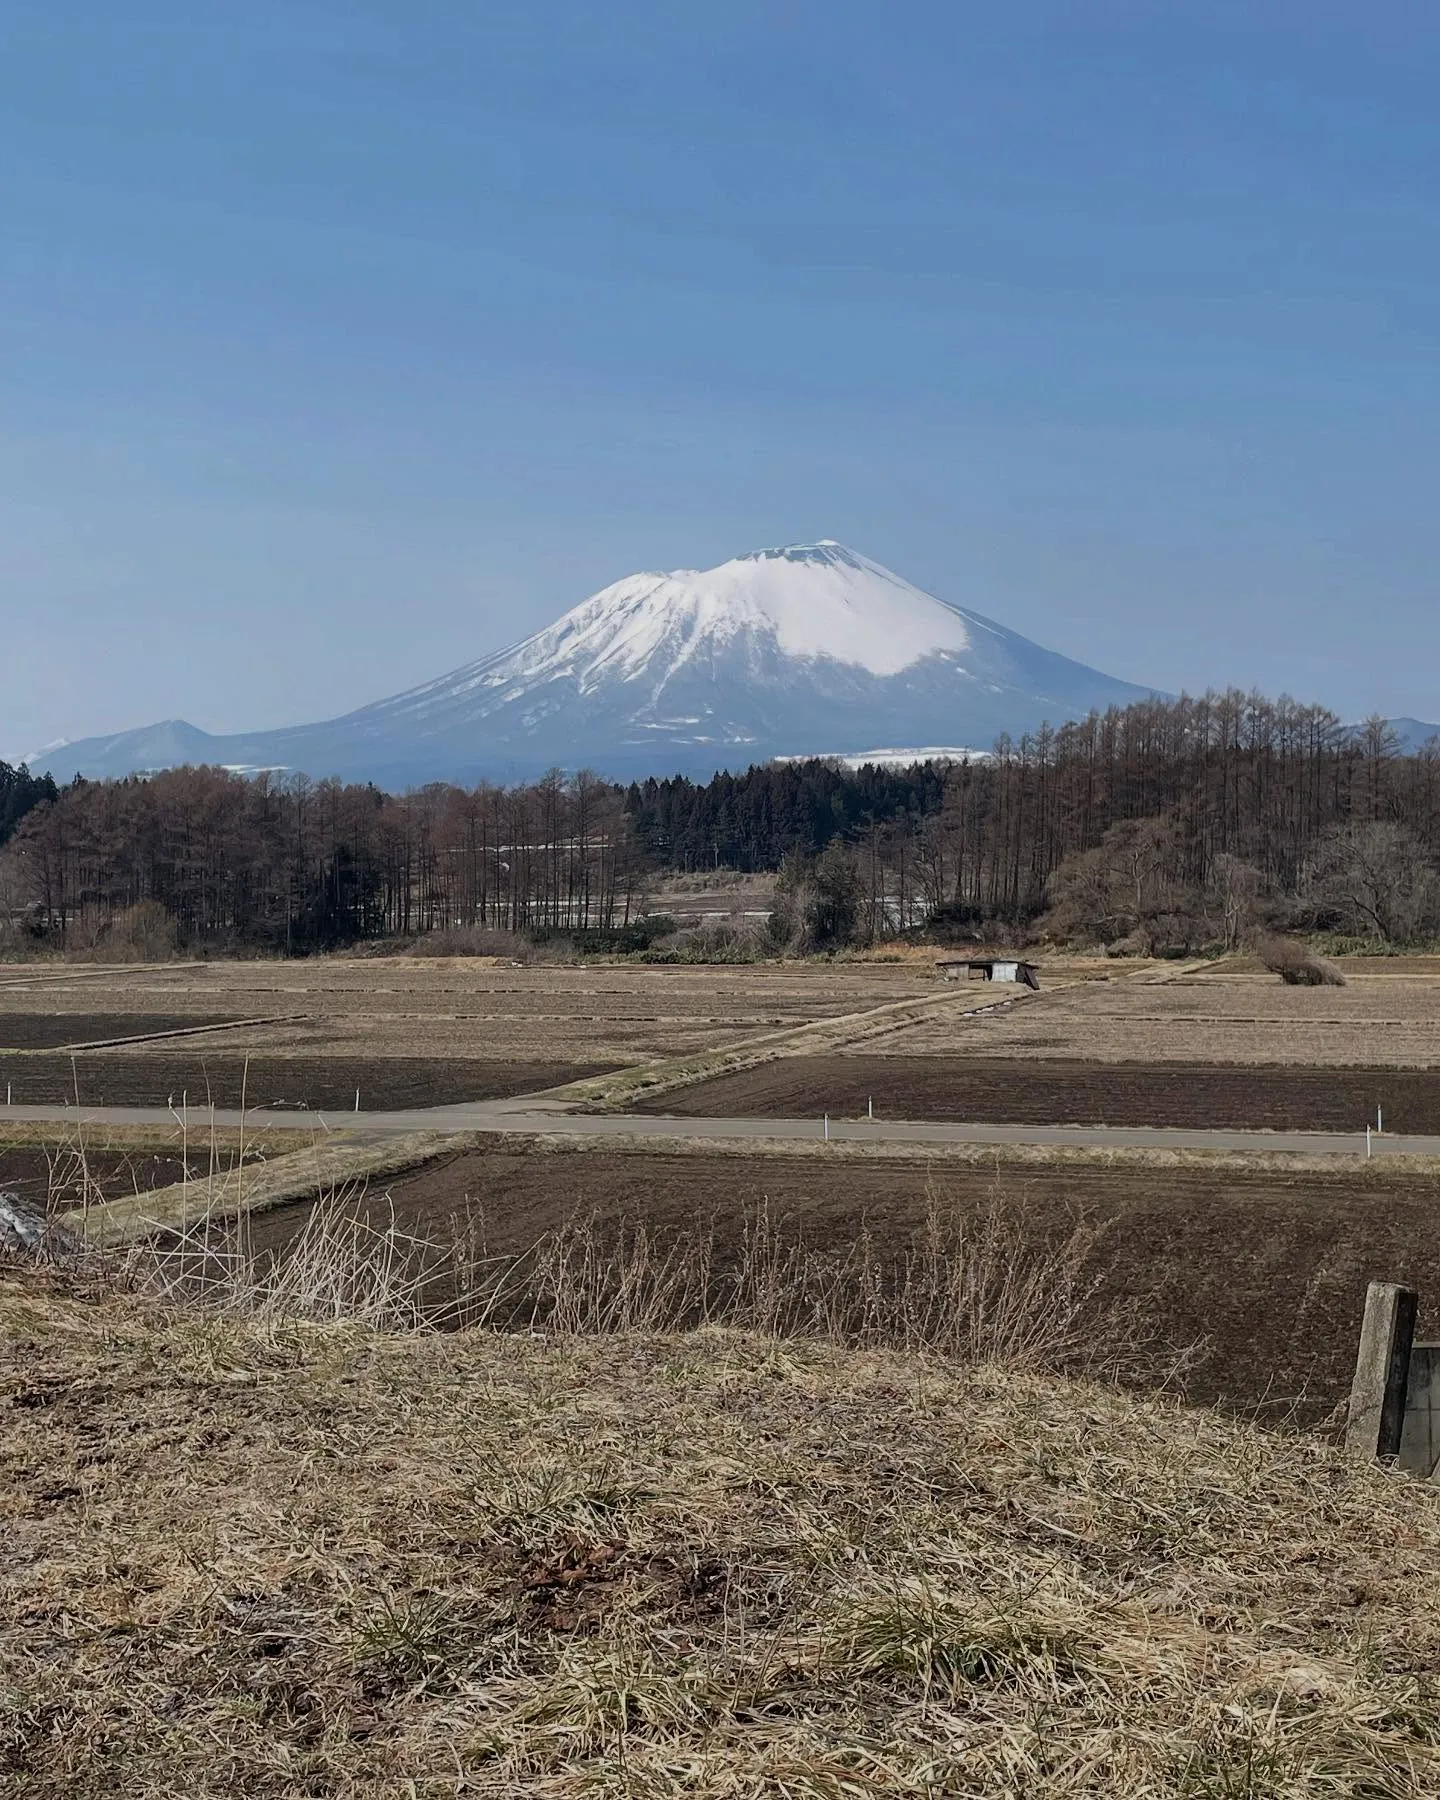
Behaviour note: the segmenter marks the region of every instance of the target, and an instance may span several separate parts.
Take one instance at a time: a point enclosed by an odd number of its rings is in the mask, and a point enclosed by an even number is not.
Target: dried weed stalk
[[[473,1218],[447,1240],[408,1233],[382,1204],[378,1224],[361,1182],[334,1188],[311,1208],[297,1232],[282,1244],[257,1246],[251,1221],[205,1218],[129,1249],[122,1262],[126,1285],[176,1304],[195,1304],[236,1317],[358,1323],[377,1331],[484,1328],[571,1337],[672,1332],[712,1327],[855,1347],[897,1347],[959,1361],[1072,1372],[1121,1373],[1144,1347],[1137,1309],[1103,1301],[1103,1240],[1079,1228],[1050,1242],[1037,1238],[998,1179],[983,1206],[968,1212],[931,1184],[923,1228],[910,1243],[888,1244],[867,1228],[842,1250],[815,1248],[763,1206],[748,1212],[738,1244],[721,1246],[711,1226],[662,1237],[646,1225],[581,1214],[521,1254],[489,1255],[481,1221]]]

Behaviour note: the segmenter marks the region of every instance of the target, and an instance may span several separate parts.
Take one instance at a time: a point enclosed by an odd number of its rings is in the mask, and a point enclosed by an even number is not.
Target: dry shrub
[[[767,920],[737,912],[722,918],[707,918],[680,928],[659,939],[653,948],[642,953],[641,960],[650,963],[682,962],[700,964],[750,964],[772,955]]]
[[[1294,939],[1273,935],[1261,935],[1253,941],[1253,951],[1265,968],[1278,975],[1287,985],[1308,986],[1343,986],[1347,983],[1344,974],[1335,964],[1320,956],[1304,944]]]
[[[77,919],[67,938],[67,948],[81,960],[91,959],[117,963],[156,963],[170,960],[177,956],[179,937],[177,924],[165,907],[157,901],[142,901],[104,919],[93,916]]]
[[[365,1187],[359,1183],[330,1190],[313,1206],[296,1235],[276,1251],[256,1246],[248,1216],[232,1222],[203,1219],[183,1231],[169,1232],[130,1247],[116,1266],[125,1286],[173,1305],[198,1307],[232,1317],[272,1322],[286,1320],[314,1324],[354,1324],[381,1332],[421,1330],[447,1321],[435,1304],[436,1286],[454,1280],[453,1252],[401,1230],[393,1216],[378,1228],[360,1216]]]
[[[722,1257],[711,1229],[699,1228],[660,1240],[643,1225],[608,1227],[593,1216],[577,1218],[506,1269],[501,1282],[508,1324],[578,1335],[685,1330],[705,1326],[744,1330],[779,1339],[804,1338],[857,1347],[891,1345],[965,1361],[1028,1368],[1115,1368],[1133,1353],[1140,1337],[1134,1318],[1100,1303],[1095,1234],[1077,1230],[1058,1242],[1038,1243],[998,1188],[978,1211],[968,1213],[931,1187],[924,1227],[915,1241],[897,1250],[865,1230],[843,1251],[812,1248],[762,1207],[749,1213],[738,1249]],[[500,1317],[500,1304],[486,1300],[486,1317]]]

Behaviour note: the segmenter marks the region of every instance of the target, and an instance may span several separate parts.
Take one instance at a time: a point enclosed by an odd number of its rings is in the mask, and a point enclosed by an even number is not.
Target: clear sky
[[[1365,711],[1440,718],[1440,16],[1431,5],[1088,0],[985,3],[639,0],[0,0],[0,752],[177,715],[214,730],[296,723],[376,699],[521,637],[607,582],[636,569],[705,566],[757,546],[831,535],[937,592],[1112,673],[1172,689],[1239,682]]]

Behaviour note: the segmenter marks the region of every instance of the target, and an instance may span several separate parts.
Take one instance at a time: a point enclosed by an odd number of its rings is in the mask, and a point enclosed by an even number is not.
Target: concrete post
[[[1400,1450],[1417,1305],[1416,1291],[1396,1284],[1373,1282],[1368,1287],[1347,1422],[1346,1445],[1351,1453],[1368,1459],[1393,1460]]]

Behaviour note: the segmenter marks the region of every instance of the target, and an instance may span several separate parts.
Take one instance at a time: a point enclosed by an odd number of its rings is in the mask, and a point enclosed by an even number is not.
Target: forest
[[[921,931],[936,937],[1048,937],[1159,953],[1234,943],[1257,925],[1337,932],[1393,945],[1440,932],[1440,743],[1404,756],[1382,720],[1351,728],[1323,708],[1233,692],[1137,704],[1011,741],[970,762],[853,770],[822,761],[770,764],[698,784],[679,777],[617,787],[585,772],[515,787],[430,787],[398,797],[367,787],[198,768],[62,789],[10,770],[44,792],[18,805],[0,774],[0,820],[19,813],[0,857],[0,925],[14,942],[85,948],[137,927],[179,947],[293,953],[442,932],[621,933],[644,913],[647,887],[661,871],[782,871],[769,948],[823,949]]]

